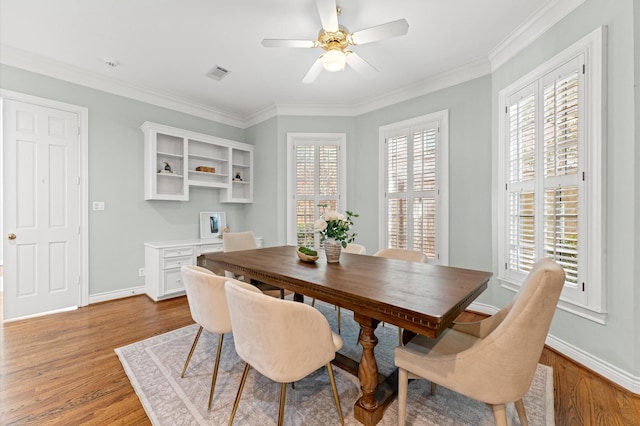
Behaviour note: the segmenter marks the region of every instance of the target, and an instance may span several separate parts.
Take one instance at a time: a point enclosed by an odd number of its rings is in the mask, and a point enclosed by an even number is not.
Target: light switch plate
[[[105,210],[105,203],[96,201],[97,202],[93,202],[93,210],[96,211],[101,211]]]

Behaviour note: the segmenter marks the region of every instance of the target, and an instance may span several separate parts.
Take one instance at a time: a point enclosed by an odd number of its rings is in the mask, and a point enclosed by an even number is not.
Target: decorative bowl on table
[[[299,259],[305,262],[310,262],[312,263],[318,260],[318,257],[317,252],[307,249],[299,247],[298,249],[297,247],[296,254],[298,255]],[[302,252],[307,250],[307,253]],[[317,253],[314,256],[313,253]],[[303,249],[303,251],[300,250]]]

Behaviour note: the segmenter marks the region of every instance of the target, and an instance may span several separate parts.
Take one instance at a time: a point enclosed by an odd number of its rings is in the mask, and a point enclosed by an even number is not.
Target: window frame
[[[606,286],[605,277],[606,257],[604,228],[606,217],[605,195],[606,135],[606,27],[600,27],[499,92],[498,99],[498,239],[497,278],[503,287],[517,292],[524,278],[509,273],[504,266],[508,259],[508,216],[507,211],[509,200],[508,181],[508,117],[506,113],[510,98],[529,86],[543,83],[545,76],[582,55],[584,59],[584,81],[583,119],[579,129],[583,132],[580,152],[579,173],[584,176],[581,192],[583,207],[579,212],[582,223],[579,240],[582,246],[579,261],[579,266],[584,288],[579,296],[572,295],[569,287],[563,289],[558,308],[602,324],[606,321]],[[540,110],[536,126],[541,130],[544,111]],[[536,212],[536,225],[541,224],[543,209]],[[544,197],[543,187],[536,189],[536,197]],[[537,105],[542,105],[542,99],[536,99]]]
[[[314,145],[317,147],[321,145],[338,145],[338,198],[337,203],[339,211],[344,212],[347,205],[347,175],[346,146],[347,140],[346,133],[287,133],[287,217],[286,240],[288,245],[297,245],[296,198],[295,187],[296,189],[295,172],[295,148],[299,145]],[[319,209],[316,205],[316,220],[320,217]],[[319,240],[315,238],[316,243]]]
[[[436,230],[435,259],[429,259],[435,264],[448,265],[449,261],[449,127],[448,110],[442,110],[436,112],[379,127],[379,193],[381,197],[379,203],[378,243],[380,248],[388,247],[387,219],[388,203],[388,176],[386,140],[408,129],[407,135],[411,135],[411,129],[421,127],[423,128],[429,124],[436,123],[438,130],[438,139],[436,145]]]

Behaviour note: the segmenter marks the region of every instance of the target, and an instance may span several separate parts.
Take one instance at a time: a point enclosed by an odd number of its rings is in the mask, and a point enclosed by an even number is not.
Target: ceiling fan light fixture
[[[343,71],[346,63],[346,57],[345,53],[340,50],[330,50],[322,55],[321,59],[324,69],[331,72]]]

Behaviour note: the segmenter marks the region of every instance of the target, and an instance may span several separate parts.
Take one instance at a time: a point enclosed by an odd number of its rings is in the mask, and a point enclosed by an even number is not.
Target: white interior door
[[[80,303],[80,224],[79,119],[78,114],[23,102],[5,99],[3,103],[3,113],[4,215],[4,320],[25,317],[77,307]]]

